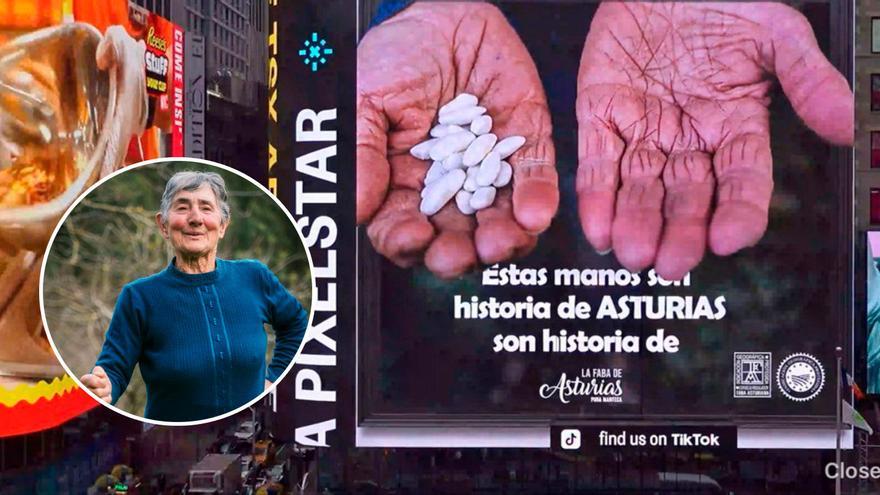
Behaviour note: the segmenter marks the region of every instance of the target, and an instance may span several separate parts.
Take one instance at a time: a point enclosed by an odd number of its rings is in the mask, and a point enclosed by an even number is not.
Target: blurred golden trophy
[[[94,27],[81,23],[68,23],[22,35],[0,46],[0,386],[61,376],[65,374],[52,352],[43,328],[39,306],[39,275],[43,252],[56,225],[65,211],[81,193],[98,179],[108,140],[102,131],[113,114],[116,90],[114,78],[97,67],[95,53],[102,36]]]

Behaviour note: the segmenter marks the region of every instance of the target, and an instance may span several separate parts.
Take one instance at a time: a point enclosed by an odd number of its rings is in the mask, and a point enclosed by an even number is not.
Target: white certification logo
[[[781,362],[777,371],[777,384],[783,394],[791,400],[800,402],[810,400],[817,396],[824,386],[825,378],[825,372],[821,364],[814,356],[804,353],[796,353],[787,357]]]

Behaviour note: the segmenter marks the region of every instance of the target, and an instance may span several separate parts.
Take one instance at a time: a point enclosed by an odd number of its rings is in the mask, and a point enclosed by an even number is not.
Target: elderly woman
[[[147,389],[146,417],[155,420],[184,421],[210,418],[233,410],[255,398],[284,372],[297,352],[307,326],[308,314],[267,267],[257,261],[217,259],[217,248],[229,225],[230,213],[224,181],[217,173],[179,172],[167,182],[156,219],[159,230],[174,250],[174,257],[163,271],[127,284],[119,295],[103,347],[92,372],[81,378],[82,383],[102,399],[113,405],[126,389],[135,364],[139,364]],[[276,334],[276,344],[272,361],[266,370],[265,359],[267,341],[263,323],[270,323]]]

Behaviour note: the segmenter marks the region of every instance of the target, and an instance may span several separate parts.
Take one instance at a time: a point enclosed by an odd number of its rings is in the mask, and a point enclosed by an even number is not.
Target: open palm
[[[368,224],[367,233],[377,251],[404,268],[421,262],[440,277],[455,277],[481,263],[492,264],[525,254],[535,246],[537,234],[546,229],[556,211],[559,199],[549,112],[537,71],[524,45],[498,9],[483,3],[417,3],[368,32],[358,47],[357,114],[357,221]],[[524,146],[508,159],[514,170],[513,188],[499,190],[494,205],[477,213],[475,218],[461,214],[452,201],[430,218],[419,212],[420,193],[429,163],[411,157],[408,149],[426,139],[440,107],[464,91],[477,96],[494,120],[492,132],[502,138],[516,134],[527,138]]]
[[[661,277],[679,279],[701,261],[707,246],[717,255],[727,255],[757,243],[765,232],[773,184],[768,105],[773,74],[777,77],[799,117],[821,137],[835,144],[850,145],[853,139],[853,100],[846,80],[822,55],[808,21],[796,10],[778,3],[695,2],[691,3],[604,2],[595,15],[582,54],[578,83],[579,161],[577,185],[581,223],[588,241],[599,251],[613,249],[621,264],[634,272],[654,265]]]

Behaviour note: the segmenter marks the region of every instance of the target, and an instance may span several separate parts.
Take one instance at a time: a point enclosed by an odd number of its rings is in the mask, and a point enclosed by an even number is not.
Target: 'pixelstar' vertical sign
[[[340,378],[337,359],[337,344],[342,336],[353,331],[354,265],[354,102],[353,67],[355,54],[353,10],[350,3],[313,0],[298,2],[268,0],[269,11],[268,62],[268,187],[289,208],[309,247],[313,262],[312,321],[303,344],[303,349],[291,371],[279,386],[277,412],[285,429],[275,432],[277,437],[306,446],[330,446],[339,440],[337,416],[339,403],[349,391],[339,391]],[[325,60],[319,65],[305,63],[300,53],[306,43]],[[336,3],[346,7],[336,12]],[[337,53],[331,47],[346,47]],[[322,26],[334,26],[332,32]]]

